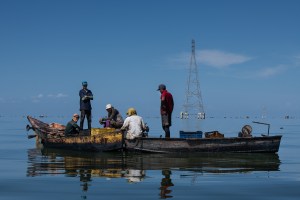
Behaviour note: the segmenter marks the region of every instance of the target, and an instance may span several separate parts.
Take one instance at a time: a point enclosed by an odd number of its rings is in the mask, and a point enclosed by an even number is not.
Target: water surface
[[[24,117],[0,117],[0,126],[1,143],[0,148],[0,169],[1,173],[0,188],[0,199],[112,199],[163,199],[167,198],[178,199],[278,199],[300,199],[300,152],[298,144],[300,140],[300,119],[272,119],[267,121],[271,124],[270,135],[279,134],[283,135],[280,149],[278,154],[241,154],[223,153],[214,154],[210,153],[184,154],[142,154],[118,152],[114,153],[90,153],[37,148],[34,139],[28,140],[26,134],[33,134],[25,132],[25,127],[28,123]],[[254,134],[266,133],[266,127],[252,123],[253,119],[227,118],[217,119],[206,119],[204,126],[206,131],[218,130],[229,137],[237,135],[243,125],[250,124],[253,128]],[[157,138],[163,133],[160,129],[160,118],[145,119],[150,127],[150,133]],[[178,137],[179,126],[176,118],[171,131],[172,137]],[[63,123],[65,119],[43,118],[47,122],[59,122]]]

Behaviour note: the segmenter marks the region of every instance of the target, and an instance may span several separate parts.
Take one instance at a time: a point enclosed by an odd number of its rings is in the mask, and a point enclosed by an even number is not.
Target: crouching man
[[[79,116],[76,112],[73,116],[71,122],[70,120],[66,126],[65,131],[65,136],[74,136],[79,134],[80,128],[77,124],[77,123],[79,119]]]
[[[133,139],[137,137],[142,137],[144,130],[148,129],[147,128],[145,125],[143,120],[142,117],[138,116],[136,110],[133,108],[129,108],[126,114],[127,114],[128,117],[125,120],[122,127],[121,126],[121,130],[126,131],[126,139]]]

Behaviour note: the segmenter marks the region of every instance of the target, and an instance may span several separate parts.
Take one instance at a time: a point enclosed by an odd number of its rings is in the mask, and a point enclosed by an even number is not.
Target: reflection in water
[[[279,171],[280,160],[277,154],[264,154],[254,153],[256,154],[206,153],[178,154],[148,154],[120,152],[110,153],[87,153],[62,150],[44,149],[28,149],[28,161],[27,176],[31,177],[49,175],[63,175],[67,177],[79,177],[82,189],[85,193],[90,188],[92,179],[99,177],[112,178],[121,178],[126,179],[128,183],[138,183],[147,178],[146,174],[147,170],[160,170],[162,174],[160,193],[161,198],[171,198],[171,188],[174,184],[171,178],[172,171],[176,171],[180,172],[180,176],[184,176],[193,178],[199,174],[212,173],[224,174],[225,173],[250,173],[254,171]],[[184,175],[186,171],[190,172],[188,176]]]
[[[79,170],[80,176],[80,181],[82,182],[81,187],[82,185],[82,190],[85,191],[89,190],[88,189],[88,182],[92,181],[91,180],[91,171],[90,169],[88,170]]]
[[[172,196],[170,194],[172,190],[168,187],[173,186],[175,185],[172,182],[171,176],[172,172],[170,170],[166,169],[164,169],[163,171],[162,169],[162,174],[164,177],[162,178],[160,190],[160,195],[162,199],[171,198]]]
[[[123,176],[127,179],[128,183],[137,183],[143,181],[145,176],[145,171],[140,169],[127,169],[125,175]]]

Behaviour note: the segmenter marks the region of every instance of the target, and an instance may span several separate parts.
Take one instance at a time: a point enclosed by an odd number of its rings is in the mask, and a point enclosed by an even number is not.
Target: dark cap
[[[83,81],[82,84],[82,86],[87,86],[88,85],[87,81]]]
[[[162,84],[161,83],[158,87],[157,91],[161,89],[165,90],[166,89],[166,85]]]

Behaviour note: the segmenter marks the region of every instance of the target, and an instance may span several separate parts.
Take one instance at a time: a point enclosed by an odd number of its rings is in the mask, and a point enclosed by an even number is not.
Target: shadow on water
[[[180,175],[183,176],[195,176],[208,173],[218,174],[239,173],[249,173],[257,171],[279,171],[280,161],[278,154],[264,154],[256,153],[252,154],[242,153],[200,153],[178,154],[148,154],[121,152],[107,153],[87,153],[75,151],[71,151],[52,149],[28,149],[28,160],[27,177],[51,175],[63,175],[66,177],[79,177],[81,186],[83,191],[87,191],[90,183],[93,179],[101,177],[106,178],[118,178],[127,179],[127,183],[137,183],[147,179],[146,170],[157,170],[161,171],[160,194],[161,198],[168,198],[172,197],[171,192],[171,187],[175,185],[171,178],[172,172],[191,172],[190,175]]]

